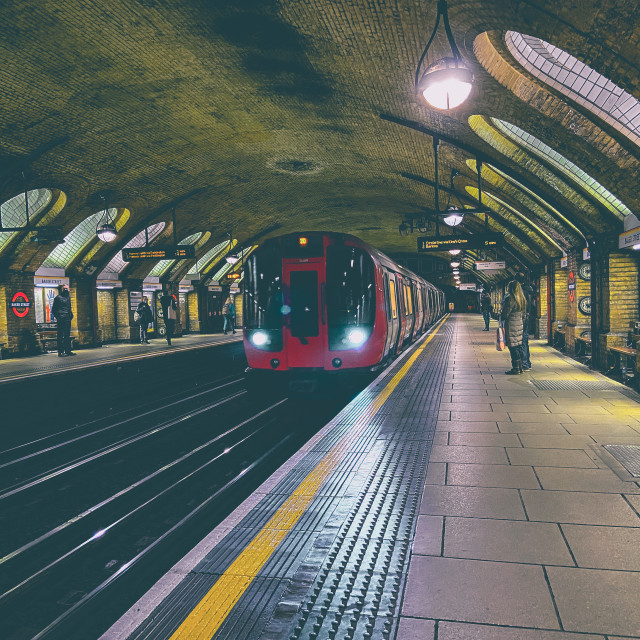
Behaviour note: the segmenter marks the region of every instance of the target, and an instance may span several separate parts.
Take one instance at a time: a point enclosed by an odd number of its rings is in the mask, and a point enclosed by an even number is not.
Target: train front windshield
[[[282,258],[279,245],[273,241],[265,244],[250,256],[245,266],[245,275],[244,320],[251,342],[256,347],[271,351],[279,351],[282,347],[282,308],[283,304],[282,285]]]
[[[327,250],[326,270],[327,313],[329,336],[329,350],[355,349],[362,345],[370,337],[375,317],[375,273],[373,261],[367,253],[361,249],[342,245],[330,245]]]

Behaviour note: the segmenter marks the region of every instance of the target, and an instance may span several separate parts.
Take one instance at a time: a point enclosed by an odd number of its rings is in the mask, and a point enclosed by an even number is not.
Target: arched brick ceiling
[[[386,3],[375,0],[178,0],[168,3],[145,0],[111,0],[107,6],[82,0],[26,0],[0,6],[0,35],[3,45],[3,89],[0,99],[0,202],[22,193],[24,170],[29,189],[51,189],[54,196],[40,223],[61,225],[64,235],[99,208],[99,194],[106,195],[110,206],[131,212],[130,220],[113,246],[93,245],[71,265],[74,272],[96,273],[144,227],[164,221],[166,227],[157,242],[171,240],[171,210],[175,205],[180,237],[203,231],[212,234],[203,254],[232,231],[242,247],[270,234],[312,229],[347,230],[389,253],[415,253],[416,236],[400,237],[396,229],[405,217],[419,217],[434,206],[434,163],[430,136],[379,116],[384,113],[446,135],[463,146],[442,145],[440,182],[447,187],[450,169],[459,169],[472,185],[473,175],[467,164],[478,150],[485,161],[503,167],[591,234],[616,236],[623,224],[580,194],[558,189],[563,179],[547,164],[542,174],[517,154],[509,158],[478,137],[469,125],[470,115],[501,119],[532,133],[613,191],[634,213],[640,211],[638,148],[617,132],[516,67],[501,39],[507,29],[539,37],[569,52],[639,98],[640,74],[637,63],[640,16],[634,3],[600,0],[564,3],[553,0],[449,0],[449,13],[456,40],[477,79],[466,105],[448,114],[431,111],[412,91],[414,69],[434,22],[436,3],[414,0]],[[584,243],[571,227],[515,197],[516,186],[504,184],[496,193],[551,234],[577,247]],[[0,267],[35,270],[52,250],[21,237],[10,243]],[[537,262],[547,257],[548,245],[514,218],[510,223],[531,236]],[[433,49],[434,57],[448,53],[443,41]],[[141,269],[131,268],[125,274],[140,277]],[[407,179],[403,174],[424,177],[424,182]]]

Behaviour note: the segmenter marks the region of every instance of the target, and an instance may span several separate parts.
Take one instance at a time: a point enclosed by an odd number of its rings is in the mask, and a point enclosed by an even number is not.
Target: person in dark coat
[[[142,300],[138,305],[136,310],[140,317],[139,323],[140,335],[140,340],[141,344],[150,344],[148,338],[147,333],[149,325],[153,322],[153,315],[150,307],[148,303],[148,299],[145,295]]]
[[[489,289],[485,289],[481,297],[481,311],[484,319],[485,325],[484,331],[489,331],[490,316],[492,309],[492,303]]]
[[[167,292],[165,292],[160,299],[166,331],[166,337],[168,345],[171,346],[171,340],[173,336],[175,328],[175,323],[177,315],[177,304],[175,298]]]
[[[521,374],[523,371],[522,365],[523,357],[522,347],[524,326],[524,318],[526,314],[526,301],[523,294],[521,284],[514,280],[508,283],[507,293],[502,305],[500,320],[505,329],[505,340],[510,352],[512,365],[512,369],[506,372],[507,375],[512,375]]]
[[[532,365],[531,364],[529,346],[529,329],[530,319],[533,314],[534,290],[529,284],[527,284],[523,274],[519,274],[517,279],[521,284],[526,303],[526,311],[524,317],[524,325],[522,349],[522,366],[523,370],[530,370]]]
[[[54,299],[52,307],[52,312],[57,324],[57,339],[58,357],[64,357],[77,355],[71,349],[71,345],[70,334],[73,315],[68,285],[64,284],[59,286],[59,293]]]
[[[224,319],[224,324],[223,331],[225,336],[230,329],[234,335],[236,333],[235,326],[235,319],[236,313],[234,304],[230,296],[225,303],[222,311]]]

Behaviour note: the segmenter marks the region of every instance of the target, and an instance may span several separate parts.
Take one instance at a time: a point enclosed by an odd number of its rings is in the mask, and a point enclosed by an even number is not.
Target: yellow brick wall
[[[243,294],[238,294],[234,296],[234,303],[236,311],[236,327],[240,329],[243,325]]]
[[[609,295],[610,299],[609,308],[610,332],[628,332],[633,321],[638,321],[638,269],[637,260],[634,254],[626,253],[614,253],[609,256]]]
[[[188,292],[187,297],[189,324],[188,330],[191,332],[200,332],[198,296],[198,291]]]
[[[539,279],[539,297],[537,307],[537,319],[536,328],[537,326],[536,338],[541,339],[546,339],[548,336],[548,304],[547,297],[548,285],[547,274],[542,272]]]
[[[98,314],[98,321],[102,334],[103,341],[110,342],[116,340],[114,318],[114,292],[111,290],[97,290]]]
[[[560,269],[560,260],[555,260],[555,285],[554,289],[555,303],[555,317],[552,319],[556,322],[566,323],[568,319],[569,302],[568,287],[568,273],[567,269]]]
[[[117,289],[113,291],[116,297],[117,319],[117,339],[121,341],[129,341],[131,337],[130,317],[132,319],[129,313],[129,294],[128,290],[122,289]],[[138,336],[138,327],[136,325],[134,329],[136,337]]]

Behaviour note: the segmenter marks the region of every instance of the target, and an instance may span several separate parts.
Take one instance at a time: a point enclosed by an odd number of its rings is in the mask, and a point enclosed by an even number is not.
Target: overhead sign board
[[[480,249],[500,246],[503,236],[498,233],[483,233],[464,236],[426,237],[418,237],[417,241],[418,247],[418,252],[424,252],[447,251],[453,249]]]
[[[628,248],[632,247],[637,244],[640,244],[640,227],[637,227],[624,233],[619,235],[619,248]]]
[[[459,285],[459,290],[464,291],[476,291],[476,284],[474,283],[464,283]]]
[[[506,261],[494,261],[492,262],[475,262],[475,270],[502,270],[506,269]]]
[[[567,258],[566,256],[561,258],[560,265],[561,268],[567,268],[568,264],[568,256]]]
[[[242,274],[238,272],[233,272],[235,273],[230,273],[226,276],[228,280],[236,280],[240,279]]]
[[[189,259],[195,258],[195,249],[194,245],[178,245],[169,247],[158,247],[124,248],[122,251],[122,258],[125,262],[147,260],[182,259]]]

